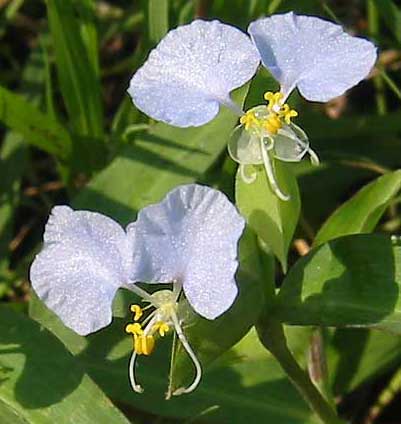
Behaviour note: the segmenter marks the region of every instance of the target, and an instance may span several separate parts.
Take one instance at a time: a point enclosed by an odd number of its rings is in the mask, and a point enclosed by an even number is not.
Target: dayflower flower
[[[375,46],[369,41],[346,34],[340,26],[316,17],[295,15],[291,12],[261,19],[251,23],[248,28],[251,38],[237,29],[217,21],[205,21],[199,20],[171,31],[150,54],[146,62],[133,76],[128,91],[137,107],[152,118],[178,127],[199,126],[209,122],[218,114],[220,104],[229,107],[240,116],[240,125],[234,132],[229,145],[229,151],[233,159],[239,163],[244,181],[251,183],[255,176],[247,176],[244,167],[249,164],[263,164],[273,190],[283,200],[289,199],[279,188],[274,175],[273,157],[284,161],[299,161],[309,152],[313,163],[318,163],[317,155],[310,149],[308,139],[303,130],[290,121],[299,114],[285,102],[295,87],[306,100],[324,102],[340,95],[366,77],[375,63],[377,55]],[[244,112],[230,99],[230,92],[251,79],[256,72],[260,60],[280,84],[280,91],[276,93],[265,92],[266,105],[261,105]]]
[[[58,315],[65,325],[81,335],[87,335],[107,326],[112,322],[112,302],[118,288],[125,288],[139,295],[148,306],[131,305],[134,321],[126,326],[126,332],[133,336],[133,350],[129,367],[130,383],[136,392],[143,391],[135,378],[135,363],[138,355],[148,355],[152,353],[156,337],[163,336],[173,328],[194,364],[196,373],[194,380],[188,387],[178,389],[174,394],[188,393],[195,389],[201,378],[201,366],[183,331],[184,317],[180,315],[179,300],[183,293],[194,311],[205,318],[213,320],[230,308],[238,293],[234,277],[238,266],[237,255],[237,245],[244,227],[244,220],[224,194],[208,187],[191,184],[175,188],[159,203],[146,207],[139,212],[137,221],[128,225],[125,230],[111,218],[95,212],[73,210],[67,206],[57,206],[53,208],[45,229],[43,249],[36,257],[31,267],[30,277],[34,291],[50,309]],[[166,288],[149,293],[137,285],[136,282],[169,284]],[[140,322],[146,309],[153,310]]]

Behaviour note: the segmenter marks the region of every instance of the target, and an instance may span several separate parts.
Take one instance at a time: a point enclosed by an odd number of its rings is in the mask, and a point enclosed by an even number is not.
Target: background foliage
[[[329,399],[338,404],[343,417],[355,423],[400,423],[401,411],[397,405],[401,359],[401,322],[400,311],[401,265],[400,240],[391,236],[400,233],[401,143],[400,99],[401,37],[401,7],[393,0],[112,0],[0,0],[0,119],[2,126],[0,146],[0,423],[244,423],[308,424],[318,422],[274,359],[263,347],[252,324],[269,313],[285,324],[291,350]],[[172,340],[162,342],[153,357],[143,359],[138,370],[146,392],[142,396],[132,392],[127,381],[127,364],[132,342],[123,332],[130,295],[123,293],[116,299],[113,326],[84,339],[66,328],[32,295],[28,280],[29,265],[40,248],[43,226],[53,204],[66,204],[107,214],[124,225],[134,220],[138,208],[160,200],[174,186],[193,181],[209,184],[236,198],[242,213],[248,218],[249,228],[240,245],[241,268],[238,277],[241,295],[234,308],[214,323],[198,319],[187,331],[207,373],[195,394],[165,401]],[[236,166],[225,152],[228,138],[238,119],[225,108],[214,121],[198,129],[178,129],[152,121],[135,109],[126,93],[129,78],[169,29],[192,21],[195,17],[216,18],[245,30],[249,22],[258,17],[290,10],[319,16],[343,24],[350,32],[370,38],[379,46],[380,59],[370,78],[343,96],[325,105],[307,103],[295,94],[289,102],[301,113],[297,123],[304,128],[323,163],[317,168],[306,162],[280,166],[280,178],[295,200],[290,205],[260,194],[267,183],[262,172],[251,189],[236,179]],[[249,107],[259,104],[264,91],[277,88],[265,70],[260,70],[254,82],[236,91],[236,99]],[[173,386],[189,379],[192,371],[186,357],[178,349],[173,366]],[[268,291],[266,281],[282,288],[276,298]],[[379,403],[391,403],[377,419]]]

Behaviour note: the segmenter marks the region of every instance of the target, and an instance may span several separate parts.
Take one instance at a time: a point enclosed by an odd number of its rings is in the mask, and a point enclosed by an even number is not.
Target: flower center
[[[185,335],[181,326],[182,321],[178,315],[178,302],[183,284],[177,281],[173,281],[173,290],[160,290],[152,294],[147,293],[146,291],[135,285],[131,287],[131,290],[139,295],[145,301],[150,304],[144,308],[136,304],[130,305],[130,310],[133,314],[133,322],[126,325],[125,330],[127,333],[132,335],[133,343],[133,350],[129,365],[129,377],[133,390],[139,393],[143,392],[142,387],[136,382],[135,371],[135,365],[137,356],[142,355],[148,356],[153,352],[157,335],[162,337],[173,328],[179,340],[192,361],[195,368],[195,376],[192,383],[187,387],[180,387],[171,393],[170,388],[167,397],[174,395],[179,395],[192,392],[197,386],[201,380],[202,372],[201,366]],[[152,307],[156,308],[141,321],[143,315],[145,310]]]
[[[133,350],[139,355],[149,355],[153,352],[155,344],[155,337],[158,333],[162,338],[169,331],[172,324],[172,314],[176,314],[178,303],[175,301],[173,292],[169,290],[160,290],[151,295],[152,303],[156,308],[153,312],[140,323],[144,309],[136,304],[130,305],[130,311],[134,314],[132,323],[127,324],[125,330],[128,334],[132,334],[133,342]]]
[[[283,94],[279,92],[275,93],[270,92],[266,92],[264,97],[269,103],[265,106],[257,106],[247,111],[240,119],[240,123],[244,125],[246,130],[251,132],[253,134],[260,136],[268,136],[275,135],[283,126],[283,122],[290,124],[292,118],[298,116],[298,114],[295,110],[291,109],[289,105],[283,102]]]

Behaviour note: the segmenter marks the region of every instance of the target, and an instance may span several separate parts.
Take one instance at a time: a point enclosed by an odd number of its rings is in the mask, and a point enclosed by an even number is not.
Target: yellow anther
[[[256,125],[256,126],[260,124],[260,122],[256,117],[253,112],[247,111],[240,119],[240,123],[244,125],[245,125],[245,129],[247,130],[254,125]]]
[[[281,111],[279,112],[279,116],[283,118],[288,125],[291,123],[291,119],[294,117],[298,116],[298,112],[290,108],[288,104],[284,104],[282,107]]]
[[[135,352],[139,355],[144,355],[148,356],[149,355],[153,352],[155,343],[154,338],[152,335],[143,335],[135,337],[134,338],[134,348]]]
[[[269,101],[268,102],[268,106],[267,106],[269,111],[272,111],[276,106],[281,107],[281,103],[283,98],[283,94],[279,92],[274,93],[272,92],[266,92],[264,95],[265,100]]]
[[[130,311],[134,313],[134,321],[138,321],[141,318],[143,314],[143,309],[138,305],[134,304],[130,306]]]
[[[152,333],[159,332],[160,336],[163,337],[169,330],[169,325],[166,323],[162,321],[155,323],[153,327],[152,328]]]
[[[264,126],[267,131],[271,134],[275,134],[279,131],[278,130],[282,128],[282,123],[278,115],[276,114],[271,114],[271,116],[269,116],[269,118],[264,121]]]
[[[128,334],[132,334],[135,336],[141,335],[143,334],[143,330],[141,324],[137,323],[131,323],[127,325],[126,324],[125,330]]]

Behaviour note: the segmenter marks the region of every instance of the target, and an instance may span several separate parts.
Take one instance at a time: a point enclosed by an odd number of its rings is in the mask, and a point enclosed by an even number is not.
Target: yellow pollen
[[[264,126],[267,131],[272,134],[276,134],[278,131],[282,126],[282,121],[281,123],[279,116],[274,113],[269,116],[269,118],[264,121]]]
[[[160,322],[155,323],[153,327],[152,328],[152,333],[158,332],[162,338],[169,330],[169,325],[166,323],[162,321],[158,321]]]
[[[284,104],[281,109],[279,113],[280,118],[284,118],[285,122],[289,125],[291,122],[291,118],[296,117],[298,116],[298,112],[290,108],[288,104]]]
[[[125,329],[126,333],[131,334],[133,343],[133,349],[137,355],[149,355],[153,352],[155,345],[155,333],[158,333],[162,338],[170,330],[169,324],[163,321],[158,321],[153,324],[149,322],[150,328],[147,326],[143,328],[142,324],[138,322],[132,322],[126,325]],[[138,305],[130,305],[130,311],[134,314],[133,321],[137,321],[143,316],[143,309]]]
[[[129,334],[131,334],[135,336],[141,335],[143,334],[143,330],[141,324],[137,323],[131,323],[127,325],[126,324],[125,331]]]
[[[154,349],[155,343],[154,337],[151,335],[142,335],[140,336],[134,336],[134,348],[135,352],[139,355],[143,355],[147,356],[151,354],[152,353]]]
[[[143,314],[143,309],[138,305],[134,304],[130,306],[130,311],[134,313],[134,321],[138,321],[141,318]]]
[[[299,115],[295,110],[291,109],[289,105],[283,102],[283,94],[280,92],[272,93],[274,92],[266,92],[263,97],[269,102],[264,112],[262,105],[247,111],[240,119],[240,123],[245,126],[245,130],[252,129],[262,133],[263,137],[263,129],[271,135],[277,134],[277,133],[282,127],[284,122],[289,126],[291,123],[291,119]]]
[[[253,112],[249,111],[239,119],[241,124],[245,125],[245,129],[247,130],[251,127],[255,125],[256,126],[260,125],[260,122],[256,117]]]
[[[281,107],[281,102],[283,98],[283,94],[279,92],[274,93],[272,92],[266,92],[264,95],[264,99],[268,101],[268,106],[267,106],[269,111],[272,111],[276,106]]]

